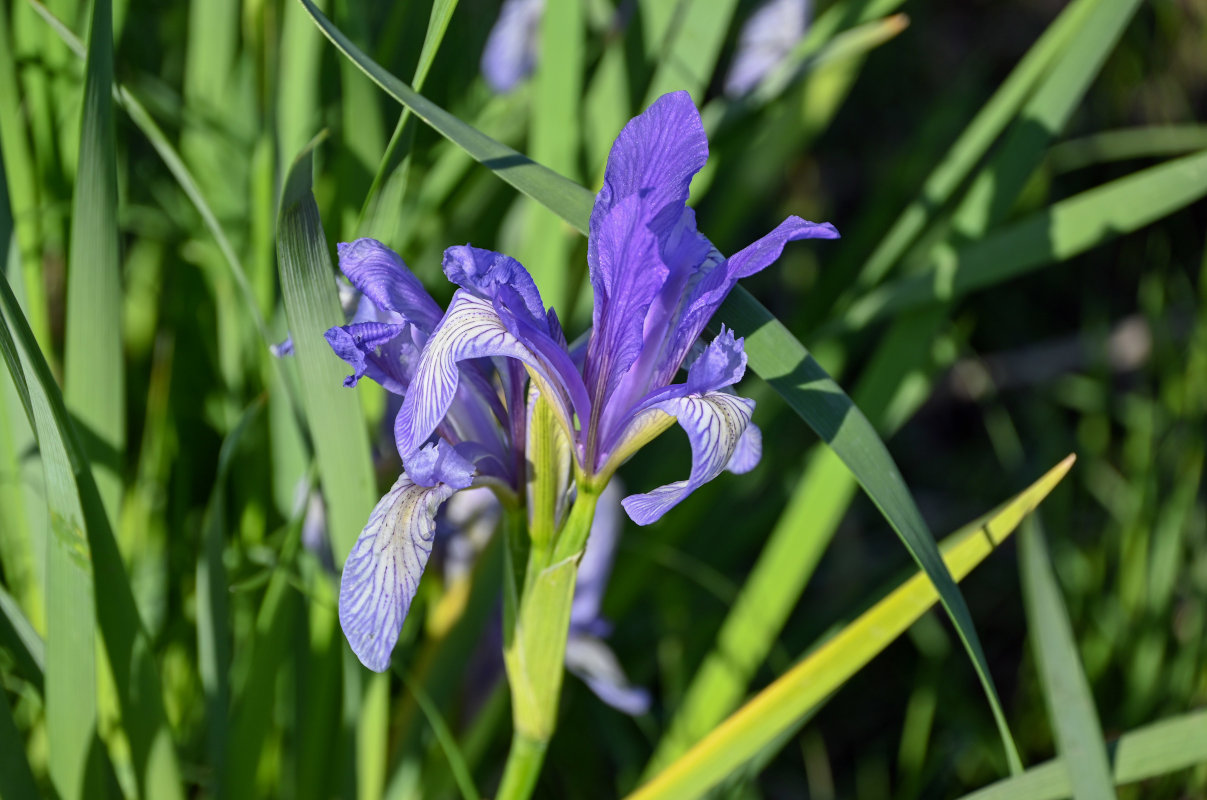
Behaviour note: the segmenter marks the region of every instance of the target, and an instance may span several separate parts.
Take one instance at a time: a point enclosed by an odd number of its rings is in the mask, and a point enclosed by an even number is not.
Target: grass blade
[[[278,260],[283,298],[296,353],[305,410],[315,450],[322,488],[327,505],[330,534],[338,563],[349,552],[377,499],[365,419],[357,395],[342,387],[347,368],[325,342],[324,333],[331,327],[346,322],[337,297],[334,271],[311,187],[311,146],[307,147],[293,164],[286,181],[278,221]]]
[[[73,202],[67,288],[64,363],[66,404],[88,436],[89,456],[103,502],[112,526],[116,524],[122,486],[120,456],[125,447],[124,372],[121,335],[121,270],[118,253],[116,150],[114,137],[111,92],[113,70],[112,11],[110,0],[96,0],[93,4],[85,71],[84,99],[78,167]]]
[[[1059,143],[1050,149],[1048,159],[1054,173],[1066,173],[1101,163],[1164,156],[1176,156],[1207,149],[1207,125],[1181,125],[1152,126],[1105,131]]]
[[[1073,630],[1049,556],[1042,529],[1034,516],[1025,523],[1020,538],[1020,566],[1028,623],[1042,688],[1056,737],[1057,751],[1067,768],[1074,797],[1086,800],[1114,797],[1109,761],[1091,690],[1081,663]]]
[[[647,90],[643,106],[647,106],[664,93],[686,88],[698,105],[703,99],[703,94],[711,78],[737,4],[736,0],[713,0],[709,2],[692,2],[681,4],[657,60],[658,66]]]
[[[1120,786],[1167,774],[1207,762],[1207,710],[1199,710],[1148,725],[1127,733],[1108,746],[1114,784]],[[1068,766],[1063,759],[1055,759],[966,795],[959,800],[1060,800],[1071,797],[1073,792]]]
[[[170,799],[183,796],[179,771],[164,710],[162,689],[149,638],[139,617],[126,572],[85,453],[56,383],[6,280],[0,283],[0,303],[6,324],[0,327],[0,338],[9,342],[0,348],[17,385],[27,385],[44,469],[53,532],[48,560],[47,607],[48,624],[46,690],[52,777],[62,798],[102,796],[104,789],[95,737],[96,704],[95,629],[98,622],[118,693],[135,779],[145,795]],[[9,357],[14,338],[35,380],[26,384],[20,364]]]
[[[955,300],[971,292],[997,284],[1043,266],[1066,259],[1165,217],[1207,195],[1207,151],[1201,151],[1118,179],[1059,202],[1020,221],[1000,229],[958,251],[939,254],[928,271],[883,286],[866,294],[834,323],[824,326],[818,335],[830,335],[862,329],[876,320],[933,302]]]
[[[745,347],[751,368],[768,382],[843,459],[936,586],[943,605],[951,617],[984,686],[1013,769],[1021,768],[981,647],[964,600],[938,554],[935,543],[884,444],[864,416],[789,331],[744,289],[738,286],[717,314],[747,339]],[[516,188],[537,200],[585,233],[592,199],[588,190],[487,137],[422,97],[367,57],[322,15],[310,0],[299,0],[330,40],[395,99],[413,109],[418,116]]]
[[[698,796],[746,762],[774,738],[825,699],[911,625],[939,599],[933,585],[925,573],[918,573],[779,678],[658,776],[629,796],[630,800]],[[1051,491],[1071,468],[1074,459],[1071,455],[994,513],[964,527],[944,541],[944,557],[953,575],[964,577],[996,548]]]
[[[21,611],[13,597],[0,588],[0,640],[16,662],[17,672],[42,692],[45,668],[45,644],[31,624]]]

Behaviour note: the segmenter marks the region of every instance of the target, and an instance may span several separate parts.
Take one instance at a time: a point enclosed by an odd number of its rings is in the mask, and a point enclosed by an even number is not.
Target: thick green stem
[[[495,800],[529,800],[534,790],[540,773],[548,742],[533,740],[518,732],[514,736],[499,789]]]

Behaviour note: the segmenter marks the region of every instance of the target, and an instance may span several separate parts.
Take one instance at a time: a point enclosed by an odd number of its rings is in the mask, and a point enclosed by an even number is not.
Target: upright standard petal
[[[642,352],[646,314],[667,279],[669,271],[660,254],[659,242],[649,226],[651,207],[637,194],[627,197],[610,210],[597,224],[593,222],[589,238],[590,257],[595,296],[593,328],[588,347],[584,378],[590,392],[593,405],[598,411],[629,368]]]
[[[630,195],[641,195],[651,211],[651,222],[657,234],[665,233],[678,223],[687,199],[690,180],[707,163],[708,142],[697,110],[686,90],[662,95],[645,111],[628,122],[615,141],[609,155],[604,180],[591,215],[590,227],[593,231],[614,207]]]
[[[754,401],[715,390],[701,396],[689,394],[669,398],[653,403],[637,415],[630,427],[638,431],[644,423],[643,416],[654,414],[665,414],[674,417],[689,438],[693,462],[689,478],[659,487],[647,493],[631,495],[621,502],[633,521],[640,525],[647,525],[659,519],[697,488],[717,476],[730,462],[749,423]]]

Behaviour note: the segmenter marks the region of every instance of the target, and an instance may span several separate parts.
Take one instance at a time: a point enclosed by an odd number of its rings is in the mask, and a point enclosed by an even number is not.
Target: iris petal
[[[335,354],[353,367],[354,373],[344,379],[345,387],[355,387],[360,378],[367,375],[390,391],[400,395],[404,393],[407,381],[401,359],[391,359],[384,353],[379,355],[378,348],[385,348],[405,332],[406,325],[372,322],[333,327],[325,333],[325,337]]]
[[[693,462],[689,478],[659,487],[647,493],[631,495],[621,502],[634,523],[646,525],[659,519],[697,488],[717,476],[730,462],[749,423],[754,401],[724,392],[710,392],[702,396],[687,394],[655,402],[638,414],[628,429],[641,425],[642,418],[650,414],[662,413],[673,416],[688,436],[692,452]]]
[[[340,267],[351,283],[381,310],[399,314],[425,331],[431,331],[441,318],[441,310],[399,256],[379,241],[369,238],[362,238],[350,243],[339,243],[338,250]]]
[[[377,672],[385,671],[430,554],[434,535],[436,509],[456,490],[451,486],[439,483],[432,487],[418,486],[404,473],[371,512],[368,523],[350,552],[342,572],[339,602],[339,617],[342,629],[353,651],[366,667]]]
[[[471,358],[506,357],[518,359],[528,367],[541,392],[550,398],[569,430],[573,430],[571,410],[558,381],[546,361],[508,330],[492,302],[460,289],[455,295],[444,318],[426,342],[414,375],[411,390],[407,393],[395,423],[396,444],[404,461],[424,443],[444,418],[457,393],[460,377],[459,362]]]

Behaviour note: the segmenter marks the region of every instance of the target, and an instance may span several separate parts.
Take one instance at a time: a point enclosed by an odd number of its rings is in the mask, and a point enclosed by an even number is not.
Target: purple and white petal
[[[498,18],[489,34],[480,65],[482,73],[488,84],[498,94],[508,93],[533,72],[537,61],[540,23],[544,8],[544,0],[505,0]]]
[[[747,360],[743,347],[744,338],[735,338],[733,331],[722,324],[719,334],[702,351],[689,368],[686,385],[689,392],[696,394],[704,394],[736,383],[744,376]]]
[[[690,478],[659,487],[647,493],[631,495],[623,500],[622,504],[632,520],[640,525],[647,525],[659,519],[697,488],[717,476],[730,462],[749,423],[754,404],[752,400],[724,392],[711,392],[702,396],[690,394],[669,398],[655,402],[638,414],[627,430],[639,430],[645,416],[659,413],[672,415],[688,436],[693,460]]]
[[[484,298],[497,299],[505,288],[513,293],[507,305],[519,314],[521,307],[534,322],[547,324],[545,310],[538,290],[533,279],[520,262],[509,256],[485,249],[466,245],[447,248],[444,254],[442,264],[445,274],[451,282]]]
[[[373,671],[382,672],[389,668],[391,654],[429,558],[435,531],[435,511],[456,489],[445,484],[426,487],[417,485],[404,473],[374,508],[367,524],[348,556],[342,572],[339,601],[339,620],[349,644],[361,663]]]
[[[808,28],[811,0],[768,0],[755,10],[744,25],[739,35],[734,59],[725,80],[724,93],[731,97],[739,97],[748,93],[789,54],[804,35]]]
[[[502,356],[516,359],[527,365],[539,389],[549,397],[568,429],[573,430],[571,409],[559,383],[544,360],[508,330],[492,303],[465,290],[457,290],[447,312],[424,346],[412,382],[395,422],[396,445],[405,462],[432,434],[444,418],[457,394],[460,378],[459,362],[469,359]]]
[[[762,440],[761,429],[751,421],[746,427],[740,438],[736,449],[725,467],[726,471],[736,474],[744,474],[754,469],[760,461],[762,452]]]
[[[628,715],[636,716],[646,713],[649,709],[651,700],[648,690],[630,685],[622,668],[611,649],[601,640],[592,636],[577,635],[572,633],[567,642],[565,661],[567,669],[578,677],[605,703]]]
[[[398,314],[424,331],[431,331],[442,317],[440,308],[399,256],[379,241],[369,238],[362,238],[353,242],[338,244],[339,266],[354,287],[380,309]]]

